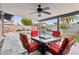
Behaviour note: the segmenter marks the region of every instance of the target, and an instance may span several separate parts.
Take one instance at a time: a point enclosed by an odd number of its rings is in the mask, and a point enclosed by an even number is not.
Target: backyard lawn
[[[79,36],[76,37],[76,42],[79,42]]]

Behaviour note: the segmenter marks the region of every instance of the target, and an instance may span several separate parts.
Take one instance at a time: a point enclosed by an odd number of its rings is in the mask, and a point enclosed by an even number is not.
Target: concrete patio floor
[[[3,45],[0,51],[0,55],[23,55],[20,53],[22,53],[26,51],[23,47],[20,40],[19,36],[19,32],[12,32],[4,34],[6,35]],[[76,47],[74,44],[72,47],[69,53],[69,55],[79,55],[79,43],[77,43]],[[40,55],[40,52],[36,51],[32,53],[30,54],[32,55]],[[47,55],[52,55],[52,54],[48,52]],[[27,53],[26,54],[27,56]]]

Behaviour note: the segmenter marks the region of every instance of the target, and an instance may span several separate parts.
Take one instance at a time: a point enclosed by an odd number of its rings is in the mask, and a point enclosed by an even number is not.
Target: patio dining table
[[[41,54],[45,55],[46,50],[44,46],[47,45],[47,44],[52,42],[52,44],[55,43],[57,43],[57,38],[55,38],[51,36],[45,34],[41,34],[41,35],[38,36],[40,37],[32,37],[31,39],[35,41],[40,45],[39,50],[40,53],[41,51]]]
[[[47,44],[47,43],[57,41],[57,38],[55,38],[51,36],[44,34],[46,35],[39,35],[39,37],[32,37],[32,40],[38,41],[42,43]]]

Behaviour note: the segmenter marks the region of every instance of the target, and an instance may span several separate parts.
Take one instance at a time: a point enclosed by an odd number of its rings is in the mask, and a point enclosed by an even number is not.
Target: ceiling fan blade
[[[43,10],[47,10],[51,8],[48,7],[44,7],[46,8],[43,8]]]
[[[31,12],[30,15],[31,15],[35,13],[37,13],[37,11],[33,11],[35,12]]]
[[[49,14],[50,16],[51,13],[46,11],[42,11],[42,13]]]

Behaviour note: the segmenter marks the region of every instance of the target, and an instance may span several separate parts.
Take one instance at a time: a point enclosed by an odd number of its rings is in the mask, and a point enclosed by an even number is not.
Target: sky
[[[23,17],[17,16],[13,16],[12,20],[14,20],[14,23],[19,23]]]
[[[43,21],[43,22],[48,24],[49,25],[53,24],[53,23],[57,22],[57,19],[50,19],[46,21]]]

